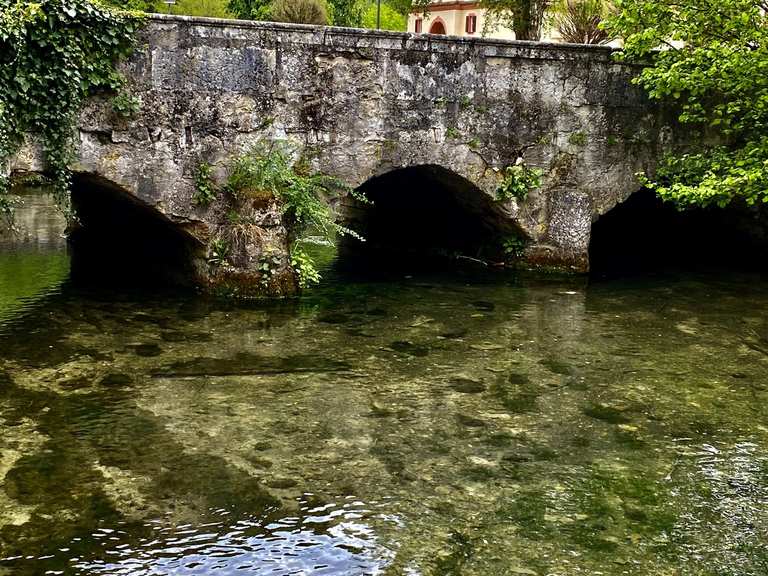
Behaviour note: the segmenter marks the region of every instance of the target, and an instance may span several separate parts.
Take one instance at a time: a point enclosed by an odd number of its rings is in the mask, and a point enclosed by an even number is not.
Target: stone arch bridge
[[[283,294],[296,288],[288,257],[290,234],[276,206],[266,203],[254,212],[258,231],[225,266],[212,252],[213,241],[232,232],[232,215],[224,197],[203,208],[193,202],[196,175],[204,162],[212,167],[214,180],[221,182],[231,159],[256,142],[288,140],[312,167],[370,192],[375,204],[366,207],[342,198],[340,214],[381,245],[394,238],[418,244],[427,241],[417,228],[424,227],[435,242],[470,238],[467,245],[450,245],[454,250],[481,250],[480,244],[513,235],[526,243],[521,259],[527,266],[586,271],[592,222],[639,189],[635,173],[653,168],[654,161],[672,142],[671,122],[630,82],[637,69],[613,62],[610,48],[491,40],[156,15],[148,18],[132,57],[122,64],[130,93],[142,99],[140,110],[129,119],[117,115],[106,97],[88,100],[79,119],[73,200],[80,216],[82,243],[96,250],[121,241],[126,255],[142,245],[182,264],[175,272],[204,285],[257,286]],[[506,167],[519,163],[542,170],[542,183],[522,200],[498,201],[495,196]],[[12,171],[45,170],[30,144],[11,161]],[[268,279],[261,272],[266,251],[275,265]]]

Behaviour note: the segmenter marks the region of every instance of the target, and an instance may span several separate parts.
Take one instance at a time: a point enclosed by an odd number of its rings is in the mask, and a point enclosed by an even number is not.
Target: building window
[[[422,31],[422,18],[417,18],[415,21],[415,29],[414,29],[416,33],[421,33]]]
[[[473,34],[476,32],[477,24],[477,16],[473,14],[466,16],[465,30],[467,34]]]

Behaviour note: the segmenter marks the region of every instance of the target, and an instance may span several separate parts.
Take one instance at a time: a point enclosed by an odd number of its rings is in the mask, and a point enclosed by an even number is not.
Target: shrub
[[[612,5],[604,0],[560,0],[553,8],[553,24],[565,42],[584,44],[602,44],[608,42],[612,39],[608,32],[601,27],[602,21],[608,16],[612,9]]]
[[[319,0],[274,0],[271,5],[270,12],[274,21],[307,24],[324,25],[328,25],[328,16],[325,4]]]
[[[514,198],[519,201],[523,200],[527,197],[529,190],[541,187],[541,170],[530,168],[521,163],[506,167],[503,172],[503,179],[496,191],[496,197],[498,201],[503,202]]]

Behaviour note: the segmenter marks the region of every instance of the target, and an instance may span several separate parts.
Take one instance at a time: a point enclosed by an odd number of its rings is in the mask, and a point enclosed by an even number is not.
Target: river
[[[326,281],[297,300],[231,303],[185,293],[84,289],[68,281],[66,248],[56,233],[6,244],[0,254],[0,575],[382,574],[387,575],[766,575],[768,564],[768,281],[758,274],[668,272],[608,281],[493,274],[401,275],[379,280],[348,279],[325,270]]]

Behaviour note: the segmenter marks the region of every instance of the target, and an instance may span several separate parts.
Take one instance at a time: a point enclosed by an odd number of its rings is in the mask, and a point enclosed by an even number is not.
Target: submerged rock
[[[128,386],[133,384],[133,379],[130,375],[122,373],[116,373],[112,372],[114,373],[109,373],[102,378],[100,382],[100,385],[108,387],[117,387]]]
[[[275,489],[286,489],[291,488],[297,486],[298,482],[296,480],[289,478],[275,478],[270,480],[266,483],[268,487]]]
[[[441,338],[450,339],[457,339],[462,338],[468,334],[468,330],[465,328],[461,328],[463,329],[451,330],[444,332],[439,335]]]
[[[218,358],[204,357],[176,362],[159,368],[151,373],[153,377],[225,376],[285,374],[292,373],[324,373],[348,370],[352,367],[347,363],[315,355],[294,355],[282,357],[272,356],[265,356],[248,352],[240,352],[229,358]]]
[[[409,341],[396,341],[391,343],[389,347],[396,352],[418,357],[422,357],[428,355],[429,349],[425,346],[415,344]]]
[[[485,427],[487,423],[482,420],[474,417],[459,413],[456,417],[458,422],[461,426],[470,427]]]
[[[547,358],[539,361],[539,364],[552,372],[556,374],[563,375],[570,375],[573,373],[573,369],[567,364],[558,360],[551,358]]]
[[[623,410],[619,408],[610,406],[603,404],[594,404],[583,409],[583,413],[588,416],[595,419],[614,424],[621,424],[630,422],[629,418],[623,414]]]
[[[393,411],[385,406],[377,402],[372,402],[370,406],[370,411],[368,414],[369,417],[380,418],[384,418],[389,417],[394,415]]]
[[[157,344],[151,343],[146,343],[134,346],[134,351],[138,356],[145,357],[152,357],[159,356],[163,351],[161,347]]]
[[[463,376],[459,376],[452,378],[449,384],[451,388],[458,392],[472,394],[484,392],[486,388],[485,384],[480,380],[476,380]]]
[[[509,383],[513,385],[522,386],[528,385],[530,382],[530,378],[525,374],[515,373],[511,373],[508,378]]]
[[[90,379],[84,376],[74,376],[76,377],[69,378],[60,382],[58,385],[67,390],[77,390],[89,387],[91,386],[92,382]]]

